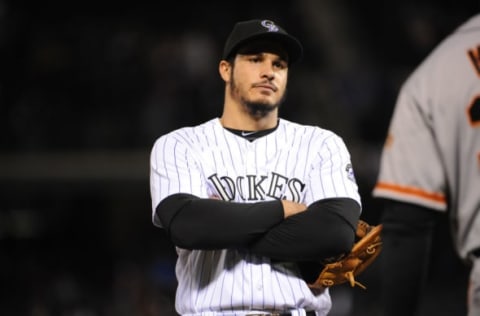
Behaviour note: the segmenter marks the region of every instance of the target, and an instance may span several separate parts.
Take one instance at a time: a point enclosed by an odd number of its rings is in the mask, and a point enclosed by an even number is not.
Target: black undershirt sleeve
[[[284,219],[282,203],[278,200],[253,203],[235,203],[212,199],[202,199],[189,194],[174,194],[164,199],[156,208],[156,214],[169,237],[176,246],[186,249],[202,249],[206,250],[232,248],[249,250],[253,253],[269,257],[275,260],[290,261],[305,261],[312,260],[316,262],[332,256],[337,256],[349,251],[353,245],[355,229],[360,212],[360,205],[352,199],[346,198],[327,199],[316,202],[309,206],[306,211]]]
[[[310,205],[306,211],[289,217],[266,233],[263,237],[251,244],[250,249],[253,253],[266,256],[276,260],[289,261],[307,261],[320,262],[326,258],[335,257],[350,251],[355,240],[355,232],[361,210],[360,206],[355,200],[348,198],[332,198],[318,201]]]
[[[243,248],[260,237],[271,228],[284,220],[284,213],[281,201],[277,200],[253,203],[236,203],[213,199],[202,199],[190,194],[179,193],[170,196],[161,201],[156,209],[156,214],[169,237],[176,246],[186,249],[202,249],[207,250],[231,248]]]
[[[382,289],[382,315],[396,316],[413,315],[418,312],[419,301],[425,285],[428,270],[432,240],[435,225],[441,213],[431,209],[411,204],[388,200],[383,200],[384,205],[380,220],[383,225],[382,236],[383,241],[382,254],[380,258],[380,277]]]

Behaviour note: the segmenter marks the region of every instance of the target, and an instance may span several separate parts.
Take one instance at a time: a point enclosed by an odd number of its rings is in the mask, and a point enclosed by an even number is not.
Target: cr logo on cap
[[[268,29],[269,32],[277,32],[279,29],[275,24],[273,21],[267,20],[263,20],[261,23],[262,26]]]

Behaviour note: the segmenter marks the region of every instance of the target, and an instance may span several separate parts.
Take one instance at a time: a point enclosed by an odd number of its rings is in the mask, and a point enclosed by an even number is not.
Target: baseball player
[[[318,127],[302,125],[279,117],[279,108],[285,97],[290,66],[301,58],[303,49],[299,41],[274,22],[267,20],[250,20],[237,23],[227,38],[218,70],[225,83],[224,107],[221,117],[212,119],[197,126],[180,128],[158,138],[151,151],[151,176],[152,219],[155,226],[162,227],[176,247],[178,258],[176,266],[177,288],[175,305],[178,314],[191,316],[268,315],[320,316],[328,314],[332,304],[328,288],[321,290],[312,290],[308,285],[308,272],[304,268],[327,258],[335,258],[349,251],[354,243],[355,229],[361,213],[361,202],[354,176],[349,152],[341,138],[332,132]]]
[[[471,265],[468,316],[480,316],[480,185],[480,14],[472,17],[441,42],[410,76],[401,89],[390,125],[389,132],[382,154],[378,179],[372,195],[385,200],[385,207],[381,219],[384,225],[383,236],[382,275],[385,315],[413,315],[417,308],[428,261],[428,249],[436,217],[448,210],[455,246],[459,256]]]

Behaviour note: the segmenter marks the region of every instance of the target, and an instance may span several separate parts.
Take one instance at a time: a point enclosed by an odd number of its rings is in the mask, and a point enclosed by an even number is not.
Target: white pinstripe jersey
[[[300,125],[280,118],[278,128],[273,132],[251,142],[223,128],[219,119],[215,118],[198,126],[182,128],[157,139],[151,153],[151,193],[154,225],[161,226],[155,216],[155,208],[162,199],[173,193],[189,193],[205,199],[215,194],[228,201],[247,203],[277,199],[285,199],[308,204],[320,199],[336,197],[350,197],[361,203],[350,160],[350,155],[342,139],[332,132],[316,127]],[[234,250],[204,251],[177,249],[178,257],[176,268],[178,283],[176,298],[176,310],[183,315],[243,315],[242,311],[306,309],[318,311],[318,315],[326,315],[331,307],[329,291],[315,297],[302,279],[298,277],[295,265],[284,263],[271,264],[270,259]]]
[[[480,246],[480,122],[480,15],[476,15],[460,27],[442,42],[412,74],[401,89],[390,125],[389,133],[382,155],[378,180],[373,192],[374,196],[388,198],[417,204],[441,211],[446,211],[449,206],[453,220],[454,236],[460,256],[466,258],[467,252]]]

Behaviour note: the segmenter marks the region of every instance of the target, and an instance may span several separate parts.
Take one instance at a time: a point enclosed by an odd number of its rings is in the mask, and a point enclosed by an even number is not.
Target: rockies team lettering
[[[215,188],[219,196],[226,201],[231,201],[240,199],[244,201],[257,201],[264,200],[268,197],[278,199],[287,199],[296,202],[300,202],[303,192],[305,188],[305,184],[298,178],[290,178],[271,171],[270,175],[253,175],[239,176],[235,178],[224,176],[218,176],[218,174],[214,174],[208,177]]]

